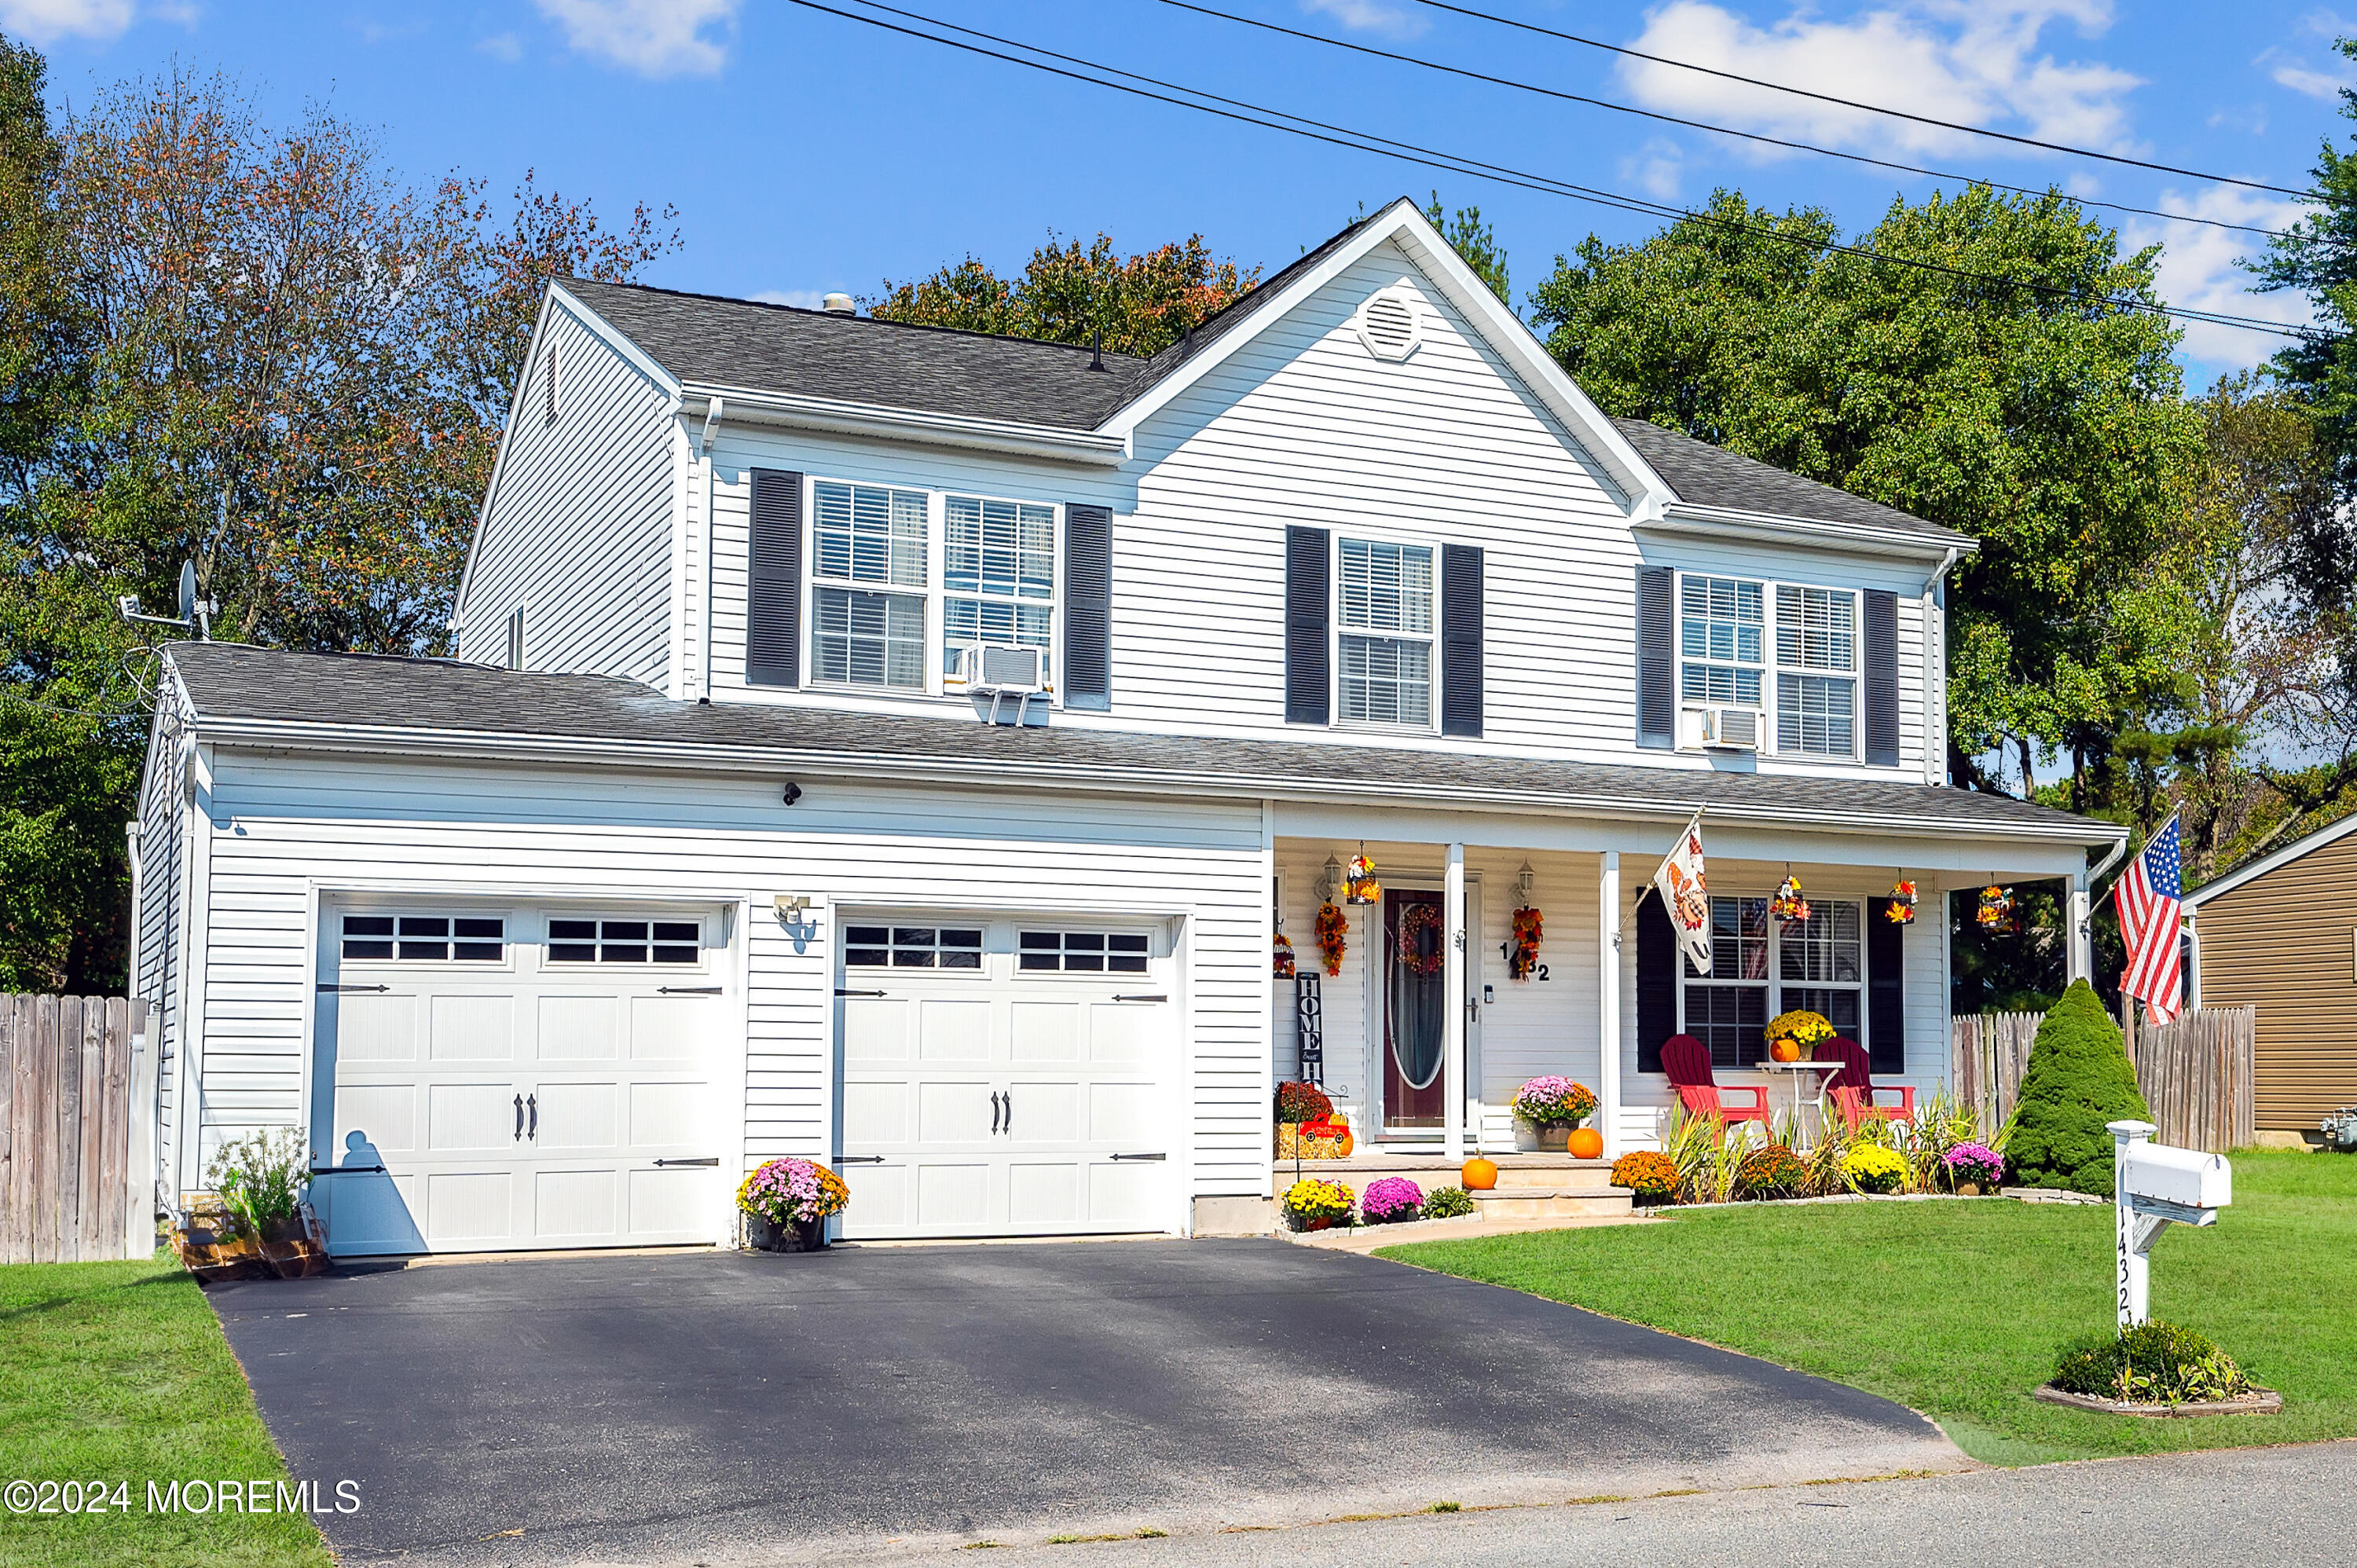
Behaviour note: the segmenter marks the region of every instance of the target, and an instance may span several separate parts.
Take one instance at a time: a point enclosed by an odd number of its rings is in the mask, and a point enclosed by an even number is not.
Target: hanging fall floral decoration
[[[1543,918],[1540,910],[1525,906],[1513,911],[1512,918],[1512,950],[1510,960],[1510,974],[1515,981],[1527,981],[1535,969],[1543,934]]]
[[[1340,908],[1329,902],[1321,906],[1315,922],[1315,936],[1319,947],[1325,972],[1328,977],[1339,977],[1346,952],[1349,929],[1348,918]]]
[[[1981,891],[1976,918],[1980,926],[1989,930],[2010,930],[2012,927],[2011,916],[2015,901],[2010,889],[1993,884]]]
[[[1788,874],[1780,886],[1770,904],[1770,912],[1779,922],[1789,923],[1805,922],[1811,918],[1811,908],[1803,894],[1802,886],[1797,878]]]
[[[1887,918],[1895,925],[1905,927],[1915,922],[1918,908],[1918,893],[1914,882],[1901,879],[1895,884],[1884,911]]]
[[[1440,939],[1441,916],[1437,907],[1429,904],[1412,904],[1400,913],[1396,940],[1397,961],[1408,972],[1427,977],[1439,972],[1445,962],[1444,944]],[[1426,940],[1427,932],[1432,936],[1428,952]]]
[[[1351,856],[1346,871],[1345,902],[1354,905],[1372,905],[1379,899],[1382,889],[1375,877],[1375,865],[1365,854],[1362,845],[1359,853]]]
[[[1294,947],[1288,936],[1279,931],[1274,938],[1273,974],[1275,979],[1292,979],[1297,976],[1297,964]]]

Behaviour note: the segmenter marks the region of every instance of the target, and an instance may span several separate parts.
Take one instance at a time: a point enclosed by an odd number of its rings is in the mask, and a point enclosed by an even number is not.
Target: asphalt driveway
[[[1866,1393],[1504,1289],[1276,1241],[1171,1242],[834,1251],[819,1255],[689,1254],[484,1262],[216,1286],[210,1295],[296,1477],[360,1481],[361,1510],[322,1521],[344,1560],[522,1563],[813,1560],[892,1543],[907,1548],[1153,1529],[1184,1533],[1462,1502],[1534,1501],[1963,1467],[1964,1456],[1914,1412]]]

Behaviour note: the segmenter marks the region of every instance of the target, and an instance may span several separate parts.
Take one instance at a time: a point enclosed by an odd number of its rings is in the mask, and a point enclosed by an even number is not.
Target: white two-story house
[[[307,1131],[336,1249],[361,1252],[727,1241],[740,1175],[785,1153],[837,1165],[855,1194],[839,1229],[855,1238],[1254,1230],[1269,1222],[1274,1082],[1313,1072],[1372,1148],[1455,1159],[1516,1144],[1508,1101],[1527,1077],[1562,1072],[1596,1090],[1609,1154],[1660,1138],[1671,1102],[1659,1047],[1682,1031],[1707,1042],[1722,1082],[1754,1082],[1768,1016],[1811,1006],[1867,1044],[1878,1076],[1931,1089],[1948,1063],[1946,891],[2016,878],[2079,876],[2115,827],[1943,785],[1942,582],[1972,539],[1644,424],[1605,417],[1405,200],[1346,230],[1151,360],[636,286],[570,282],[550,287],[463,581],[452,660],[299,655],[211,642],[171,646],[137,829],[138,993],[156,1003],[164,1036],[162,1194],[196,1190],[220,1138],[267,1124]],[[1717,948],[1707,977],[1682,969],[1650,877],[1701,807]],[[1766,899],[1789,873],[1814,904],[1805,926],[1770,920]],[[1544,921],[1534,968],[1510,963],[1517,908]],[[1900,881],[1921,888],[1924,918],[1902,926],[1883,907]],[[1381,890],[1351,903],[1339,873],[1363,853]],[[1346,928],[1330,973],[1317,932],[1327,903]]]

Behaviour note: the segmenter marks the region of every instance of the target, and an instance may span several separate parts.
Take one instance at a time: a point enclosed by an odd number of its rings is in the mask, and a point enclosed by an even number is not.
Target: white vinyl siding
[[[568,311],[553,306],[534,347],[543,376],[550,354],[562,359],[559,418],[520,417],[510,420],[493,490],[474,546],[456,651],[460,659],[492,664],[508,663],[511,618],[522,610],[521,669],[613,675],[666,686],[672,643],[676,479],[673,447],[675,432],[665,392]]]

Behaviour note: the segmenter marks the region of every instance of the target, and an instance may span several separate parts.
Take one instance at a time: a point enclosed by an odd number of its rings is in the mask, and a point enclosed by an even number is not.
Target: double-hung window
[[[1433,724],[1434,550],[1430,547],[1345,538],[1340,542],[1340,645],[1341,714],[1344,722],[1427,728]]]
[[[1857,596],[1852,592],[1779,584],[1776,588],[1776,734],[1778,752],[1847,758],[1855,755],[1857,698]]]
[[[951,495],[945,500],[943,558],[944,617],[942,655],[944,673],[955,672],[962,650],[985,643],[1015,644],[1042,650],[1044,672],[1051,668],[1056,588],[1055,510],[1049,505]]]
[[[1766,1054],[1764,1029],[1770,1017],[1796,1008],[1820,1013],[1843,1035],[1860,1037],[1864,981],[1863,904],[1855,900],[1813,899],[1811,918],[1804,922],[1775,923],[1766,897],[1714,896],[1709,898],[1713,968],[1706,977],[1682,960],[1682,1030],[1707,1045],[1715,1067],[1731,1069],[1757,1064]]]
[[[1760,708],[1765,660],[1764,589],[1760,583],[1724,577],[1688,575],[1682,580],[1680,596],[1680,694],[1683,702]]]
[[[812,668],[820,682],[918,690],[925,689],[924,654],[929,583],[929,510],[926,492],[820,480],[813,485]]]

